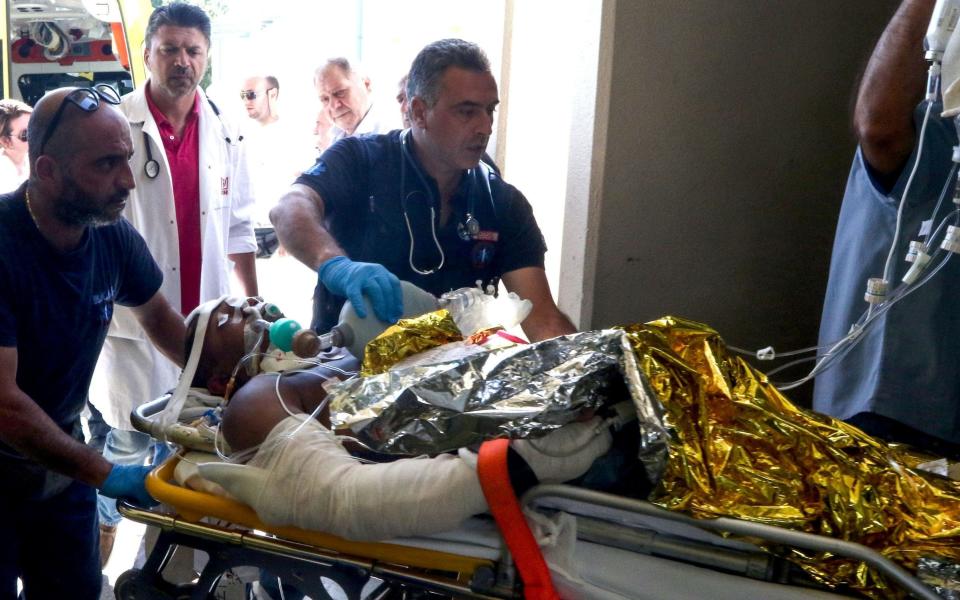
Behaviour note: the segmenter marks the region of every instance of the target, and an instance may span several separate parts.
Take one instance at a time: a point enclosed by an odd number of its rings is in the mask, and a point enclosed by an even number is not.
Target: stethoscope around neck
[[[144,165],[144,173],[146,177],[152,180],[156,178],[160,172],[160,164],[153,156],[149,137],[146,131],[142,130],[145,151],[147,160]],[[221,123],[221,127],[226,131],[219,109],[215,103],[208,97],[206,100],[216,116]],[[230,137],[224,133],[224,139],[228,146],[232,145],[232,141]],[[242,141],[244,136],[240,135],[237,142]]]
[[[415,273],[426,276],[438,272],[445,265],[445,254],[437,236],[435,207],[437,203],[430,185],[427,181],[411,153],[408,139],[411,132],[407,129],[400,133],[400,143],[402,152],[400,186],[401,206],[408,233],[410,244],[408,259],[409,265]],[[415,240],[407,209],[409,199],[419,192],[426,196],[430,210],[431,236],[440,257],[439,263],[433,268],[421,270],[414,263]],[[464,220],[456,225],[459,237],[465,241],[476,238],[481,230],[480,224],[475,215],[475,208],[476,202],[474,194],[468,194],[468,208]],[[407,192],[406,181],[406,171],[408,161],[425,191],[415,190]],[[480,171],[485,180],[488,194],[492,203],[492,193],[490,189],[488,176],[481,167]]]

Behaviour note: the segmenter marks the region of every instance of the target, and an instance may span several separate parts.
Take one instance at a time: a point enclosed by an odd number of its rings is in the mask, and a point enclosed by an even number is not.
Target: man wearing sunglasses
[[[0,598],[15,598],[17,579],[21,579],[26,598],[99,599],[101,582],[97,544],[96,487],[106,496],[127,498],[145,506],[153,503],[143,484],[150,466],[113,464],[85,445],[79,419],[95,364],[116,305],[125,305],[171,364],[183,364],[184,322],[159,291],[162,275],[140,235],[121,216],[135,184],[129,161],[133,148],[127,120],[109,104],[119,104],[117,93],[105,85],[90,89],[66,88],[50,92],[38,102],[28,124],[31,172],[28,182],[14,192],[0,196],[0,364],[0,511],[4,516],[0,529]]]
[[[243,126],[244,151],[248,159],[251,186],[256,203],[253,216],[257,245],[257,272],[260,289],[277,289],[278,285],[287,292],[284,303],[288,315],[304,322],[309,322],[312,309],[313,274],[300,263],[279,250],[279,242],[269,216],[270,211],[296,178],[316,161],[317,153],[307,124],[287,117],[280,107],[280,81],[270,74],[257,74],[246,78],[240,87],[239,95],[249,118]]]
[[[243,130],[245,151],[247,155],[256,205],[254,212],[254,222],[258,246],[256,258],[270,258],[279,247],[272,225],[269,220],[269,211],[299,174],[314,163],[316,152],[311,148],[310,133],[306,127],[281,117],[279,106],[280,82],[273,75],[256,75],[247,78],[242,84],[239,95],[250,120]],[[258,266],[258,275],[265,275],[262,261]]]
[[[252,203],[245,160],[240,149],[240,136],[221,121],[218,110],[197,87],[206,69],[211,27],[209,17],[201,8],[179,1],[155,9],[149,18],[145,34],[144,59],[150,74],[147,84],[124,98],[120,107],[130,124],[133,149],[131,168],[137,185],[123,214],[144,237],[163,274],[162,291],[176,309],[185,315],[200,303],[231,291],[231,273],[235,274],[244,295],[256,295],[255,241],[251,217]],[[105,421],[115,429],[107,436],[103,454],[112,460],[142,464],[151,443],[149,437],[133,430],[128,417],[134,407],[161,395],[177,383],[177,366],[157,353],[129,310],[119,309],[105,344],[90,391],[91,401],[102,411]],[[112,502],[101,498],[101,517],[106,541],[121,519]]]
[[[29,175],[27,124],[32,110],[30,106],[20,101],[13,99],[2,99],[0,103],[0,192],[9,192],[17,188]]]

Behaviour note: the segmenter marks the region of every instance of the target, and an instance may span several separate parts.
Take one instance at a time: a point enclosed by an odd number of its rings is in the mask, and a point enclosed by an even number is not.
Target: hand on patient
[[[318,270],[320,282],[331,292],[345,297],[349,300],[359,317],[366,318],[367,312],[363,298],[364,294],[369,298],[376,316],[382,321],[394,323],[402,316],[403,306],[399,279],[382,265],[371,263],[355,262],[344,256],[339,256],[326,260]]]

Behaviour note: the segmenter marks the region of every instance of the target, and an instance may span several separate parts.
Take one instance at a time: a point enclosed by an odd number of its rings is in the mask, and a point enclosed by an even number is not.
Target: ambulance
[[[146,80],[142,51],[145,25],[153,8],[149,0],[0,0],[0,22],[2,26],[2,97],[19,99],[33,106],[46,91],[65,86],[88,86],[105,82],[115,87],[121,95],[128,93]]]

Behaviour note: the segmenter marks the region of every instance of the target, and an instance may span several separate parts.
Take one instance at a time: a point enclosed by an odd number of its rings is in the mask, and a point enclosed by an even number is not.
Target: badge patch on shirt
[[[229,177],[221,177],[221,195],[229,195]]]
[[[305,174],[314,176],[319,175],[326,172],[327,169],[324,160],[318,159],[315,164],[305,171]]]
[[[488,267],[491,263],[495,254],[495,246],[492,242],[486,241],[480,241],[473,246],[471,253],[471,260],[474,268],[479,270]]]
[[[116,290],[111,288],[103,292],[95,294],[91,297],[91,306],[94,319],[98,321],[101,325],[105,326],[109,325],[113,315],[113,301],[116,296]]]

